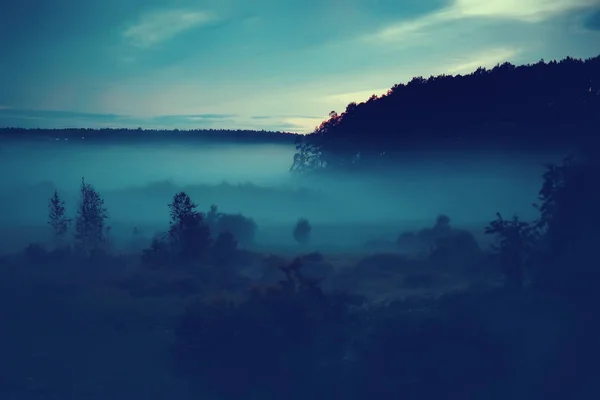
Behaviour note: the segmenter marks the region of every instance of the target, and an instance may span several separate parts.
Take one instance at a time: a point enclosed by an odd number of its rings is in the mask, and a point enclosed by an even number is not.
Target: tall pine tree
[[[48,218],[48,223],[52,229],[53,237],[56,245],[62,245],[64,241],[69,225],[71,221],[66,217],[65,206],[65,202],[60,197],[57,190],[55,190],[54,195],[49,199],[48,206],[49,215]]]
[[[80,190],[80,199],[75,224],[75,238],[77,242],[78,249],[86,254],[93,250],[102,248],[106,242],[106,237],[107,229],[105,225],[105,221],[108,217],[106,208],[104,206],[104,200],[100,194],[89,184],[82,178]]]

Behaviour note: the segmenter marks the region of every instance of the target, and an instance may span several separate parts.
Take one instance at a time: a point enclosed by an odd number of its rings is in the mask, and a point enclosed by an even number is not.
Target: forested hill
[[[585,60],[569,58],[548,63],[541,61],[532,65],[515,66],[507,62],[492,69],[479,68],[471,74],[454,76],[442,75],[428,78],[416,77],[406,84],[397,84],[381,97],[373,96],[363,104],[350,103],[342,114],[331,112],[329,120],[325,121],[299,144],[292,168],[298,170],[353,168],[377,165],[394,160],[405,150],[425,150],[439,148],[505,147],[530,150],[578,145],[598,137],[600,126],[600,56]]]
[[[207,141],[223,143],[269,143],[294,144],[297,134],[293,133],[266,131],[214,129],[200,130],[168,130],[111,128],[101,129],[78,128],[62,129],[37,129],[5,128],[0,130],[0,138],[20,140],[65,140],[113,142],[128,142],[132,143],[141,142],[153,142],[157,141],[178,142],[189,140],[194,141]]]

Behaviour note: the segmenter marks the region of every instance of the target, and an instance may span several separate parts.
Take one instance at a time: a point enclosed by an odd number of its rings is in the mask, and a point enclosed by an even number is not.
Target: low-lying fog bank
[[[473,227],[476,233],[499,212],[506,215],[518,214],[525,219],[536,214],[531,204],[536,200],[545,163],[561,160],[563,154],[422,154],[410,154],[396,167],[371,176],[337,175],[322,177],[297,177],[288,172],[294,149],[288,146],[266,145],[199,144],[193,146],[113,145],[11,144],[2,151],[0,183],[4,189],[0,195],[0,229],[5,236],[37,238],[44,236],[48,200],[56,188],[66,202],[67,212],[73,217],[78,199],[78,190],[82,177],[104,196],[114,239],[128,241],[135,226],[147,237],[166,229],[169,216],[167,206],[176,192],[185,190],[204,212],[214,203],[225,213],[242,213],[258,223],[257,242],[283,245],[293,244],[291,230],[298,217],[308,218],[314,228],[314,243],[333,246],[375,240],[385,240],[403,230],[428,226],[440,212],[449,215],[456,226]]]

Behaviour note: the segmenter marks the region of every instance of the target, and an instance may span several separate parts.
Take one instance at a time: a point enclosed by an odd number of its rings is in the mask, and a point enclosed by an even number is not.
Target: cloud
[[[235,118],[238,115],[234,114],[220,114],[208,113],[206,114],[178,115],[164,115],[153,117],[151,119],[158,122],[173,122],[192,121],[196,122],[201,121],[216,121]]]
[[[315,127],[319,125],[327,116],[288,115],[276,115],[272,116],[262,115],[249,116],[252,121],[246,122],[251,124],[258,120],[264,125],[268,125],[272,129],[281,129],[301,133],[308,133],[314,131]]]
[[[310,118],[304,117],[290,117],[283,119],[282,126],[287,126],[286,130],[287,129],[293,130],[294,132],[303,133],[309,133],[313,131],[325,118],[321,117],[314,117]]]
[[[123,32],[123,36],[131,45],[142,48],[148,48],[160,43],[168,40],[187,30],[209,23],[215,20],[215,16],[211,13],[203,11],[195,11],[179,9],[177,10],[157,11],[145,14],[134,24],[130,26]]]
[[[590,7],[598,4],[598,0],[456,0],[453,7],[461,17],[488,17],[514,19],[526,22],[540,22],[569,11]]]
[[[491,67],[504,62],[512,60],[522,52],[516,48],[498,48],[472,55],[466,61],[447,67],[447,73],[455,75],[460,74],[470,73],[480,67]]]
[[[406,20],[391,24],[364,36],[363,39],[369,42],[387,43],[393,41],[405,41],[418,39],[427,34],[429,29],[442,25],[460,21],[465,19],[480,18],[514,20],[519,22],[532,23],[542,22],[558,15],[571,11],[589,8],[600,4],[600,0],[453,0],[450,5],[442,9],[414,19]]]
[[[493,66],[508,60],[517,64],[522,59],[514,57],[529,48],[525,46],[490,43],[486,42],[474,46],[470,43],[458,49],[446,49],[444,43],[440,49],[423,49],[424,53],[400,50],[393,57],[379,57],[370,65],[338,70],[332,73],[322,72],[310,79],[275,79],[271,76],[242,75],[243,69],[214,71],[209,78],[195,75],[193,79],[185,69],[171,66],[153,74],[140,75],[134,79],[107,86],[104,92],[90,106],[95,110],[108,113],[121,113],[134,116],[145,121],[156,115],[228,114],[233,111],[237,116],[227,119],[215,120],[212,126],[225,128],[238,127],[253,129],[271,129],[278,124],[293,124],[298,127],[294,131],[305,133],[312,131],[333,110],[344,111],[349,102],[364,102],[373,94],[382,95],[395,84],[408,81],[414,76],[435,74],[471,72],[480,66]],[[320,49],[300,54],[305,59],[318,59]],[[356,50],[356,45],[347,44],[337,46],[339,52]],[[405,57],[417,57],[408,64],[403,62]],[[207,127],[208,121],[203,117],[202,125]],[[242,76],[246,79],[234,79]]]
[[[586,18],[584,22],[584,27],[587,29],[595,31],[600,31],[600,9],[597,9]]]
[[[321,97],[318,101],[327,102],[329,103],[334,102],[343,103],[360,102],[365,101],[374,94],[380,96],[386,93],[391,88],[387,87],[385,88],[381,88],[369,90],[365,90],[349,92],[334,94]]]
[[[76,118],[82,120],[91,119],[91,120],[114,121],[127,118],[121,115],[106,113],[85,113],[69,111],[45,110],[34,110],[24,109],[2,108],[0,107],[0,118],[10,117],[19,118],[51,119],[63,119]]]

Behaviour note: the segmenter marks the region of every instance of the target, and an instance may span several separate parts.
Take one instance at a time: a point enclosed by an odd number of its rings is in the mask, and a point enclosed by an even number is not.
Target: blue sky
[[[0,126],[49,127],[90,127],[117,126],[153,128],[247,128],[309,132],[333,110],[343,111],[348,102],[366,100],[372,93],[383,94],[389,87],[418,75],[469,73],[480,65],[491,66],[506,60],[518,64],[566,57],[590,57],[600,54],[600,0],[172,0],[21,0],[0,2]]]

